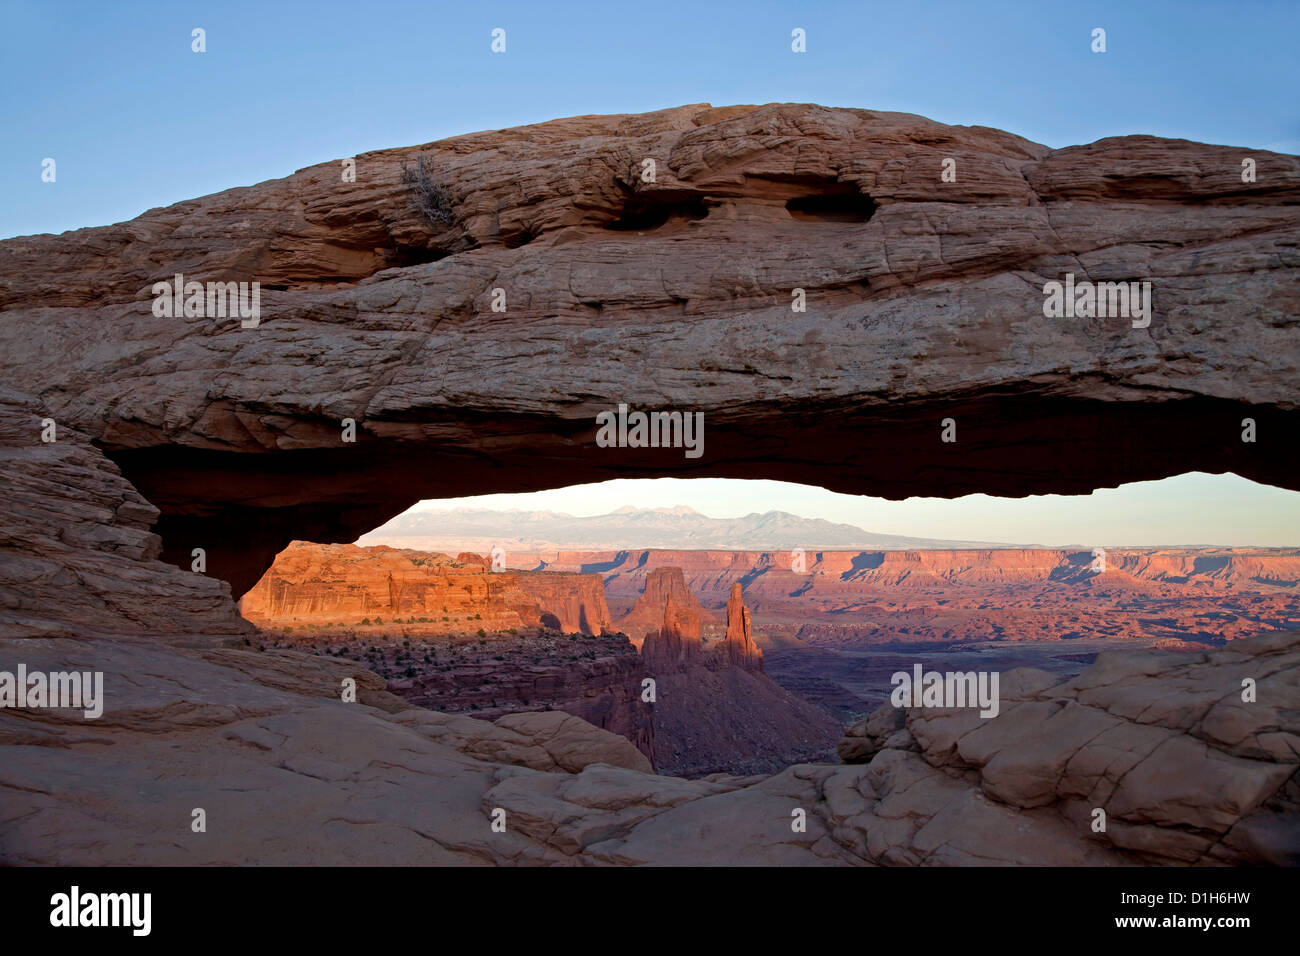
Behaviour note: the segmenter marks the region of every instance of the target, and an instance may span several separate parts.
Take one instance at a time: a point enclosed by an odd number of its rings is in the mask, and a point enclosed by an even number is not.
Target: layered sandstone
[[[1117,650],[1066,686],[1052,686],[1033,671],[1005,675],[1003,712],[984,722],[965,713],[907,712],[871,727],[874,737],[887,733],[866,763],[797,765],[773,776],[685,780],[647,774],[627,742],[559,715],[518,715],[492,723],[410,707],[379,690],[351,705],[339,700],[339,678],[367,672],[307,655],[218,648],[202,652],[137,638],[0,640],[0,654],[40,669],[101,668],[113,703],[98,722],[55,711],[0,711],[0,783],[12,797],[0,802],[0,861],[11,865],[393,864],[951,865],[1299,864],[1300,803],[1294,780],[1300,748],[1300,633],[1244,641],[1198,657]],[[220,839],[189,829],[196,804],[221,823]],[[1240,704],[1241,679],[1258,680],[1258,704]],[[1107,831],[1092,831],[1093,808],[1107,811]],[[794,809],[807,812],[807,832],[791,831]],[[507,831],[492,833],[491,813],[506,812]]]
[[[1072,832],[1080,851],[1107,850],[1147,863],[1300,864],[1300,725],[1300,633],[1287,632],[1234,642],[1230,647],[1208,653],[1172,654],[1159,650],[1103,653],[1081,676],[1062,683],[1043,671],[1025,668],[1002,675],[1000,714],[985,720],[975,708],[884,706],[851,728],[838,748],[843,760],[869,763],[874,780],[889,774],[912,781],[933,809],[910,820],[881,798],[853,816],[853,825],[863,828],[863,851],[886,862],[958,864],[1005,858],[1019,841],[995,848],[1006,833],[976,831],[1015,810]],[[1104,831],[1079,839],[1097,819],[1097,809],[1104,810]],[[972,815],[958,825],[958,807]]]
[[[51,421],[49,411],[38,399],[0,387],[0,578],[0,636],[42,638],[118,634],[148,634],[178,640],[188,633],[241,635],[253,629],[235,613],[227,583],[195,571],[183,570],[159,560],[163,542],[150,530],[159,513],[90,442],[87,435]]]
[[[732,585],[730,597],[727,606],[726,637],[719,650],[733,666],[762,672],[762,654],[753,640],[750,614],[743,601],[741,584],[737,582]]]
[[[0,862],[34,864],[950,864],[1297,863],[1300,637],[1293,632],[1242,640],[1214,652],[1107,655],[1062,687],[1036,673],[1007,674],[1001,714],[973,727],[968,714],[908,713],[865,764],[797,764],[774,776],[685,780],[648,774],[625,742],[560,717],[498,725],[406,706],[361,664],[249,647],[222,580],[243,595],[290,540],[349,541],[421,498],[528,489],[644,473],[770,477],[888,496],[1069,492],[1200,469],[1297,487],[1295,419],[1299,161],[1257,150],[1258,183],[1239,182],[1241,149],[1132,136],[1056,151],[990,129],[950,127],[903,115],[776,104],[577,119],[358,156],[358,182],[341,185],[336,163],[147,213],[130,224],[0,242],[0,383],[16,389],[5,457],[2,660],[104,673],[108,704],[100,721],[58,709],[0,709]],[[1153,323],[1042,319],[1042,284],[1068,271],[1100,280],[1150,277],[1156,285]],[[593,414],[622,401],[707,413],[706,451],[595,449]],[[179,271],[192,279],[264,281],[261,323],[154,316],[150,286]],[[401,172],[419,151],[452,196],[452,222],[436,226],[419,217]],[[199,805],[221,829],[200,835],[189,827]],[[659,159],[656,183],[631,175],[645,157]],[[47,416],[71,444],[40,442]],[[938,422],[955,418],[958,442],[941,443]],[[1258,702],[1238,705],[1245,678],[1258,682]],[[1090,810],[1103,808],[1115,825],[1094,833]],[[959,181],[943,184],[937,170],[955,156]],[[1244,417],[1257,421],[1259,441],[1239,440]],[[792,289],[806,291],[808,312],[790,312]],[[508,312],[492,312],[493,289],[507,292]],[[343,441],[346,418],[358,423],[358,442]],[[188,570],[201,548],[210,577]]]
[[[246,647],[240,635],[210,632],[236,616],[233,603],[211,579],[187,576],[151,558],[148,535],[132,522],[131,496],[93,445],[29,443],[9,458],[21,505],[10,520],[27,544],[56,549],[42,560],[75,569],[65,577],[9,579],[18,614],[43,622],[39,641],[28,624],[0,636],[0,660],[24,663],[31,671],[96,670],[104,674],[107,707],[98,721],[58,709],[0,709],[0,862],[49,865],[250,864],[913,864],[1011,863],[1024,864],[1220,863],[1297,864],[1300,810],[1294,781],[1300,758],[1300,632],[1238,641],[1212,652],[1114,651],[1068,683],[1030,670],[1003,675],[1004,708],[993,720],[926,709],[888,712],[850,736],[847,766],[801,764],[773,776],[684,780],[648,774],[628,742],[565,716],[515,715],[494,724],[409,706],[358,662]],[[196,804],[221,823],[220,840],[190,830]],[[82,615],[93,607],[124,632],[96,631]],[[40,413],[30,399],[16,399],[20,427]],[[1090,826],[1097,807],[1112,821],[1103,834]],[[491,832],[491,814],[506,811],[507,833]],[[788,825],[796,808],[808,814],[805,833]],[[670,677],[659,686],[661,704],[678,692]],[[1256,702],[1241,700],[1244,679],[1255,681]],[[341,694],[347,678],[357,682],[355,704]],[[148,636],[127,635],[144,614]],[[725,668],[742,682],[761,675]],[[76,635],[55,637],[48,621]]]
[[[481,556],[463,553],[454,561],[446,555],[390,548],[295,542],[277,557],[271,568],[239,602],[244,616],[263,627],[384,625],[403,624],[419,632],[469,633],[480,628],[499,630],[541,625],[570,633],[598,634],[612,627],[599,576],[543,572],[492,572]]]
[[[669,671],[681,669],[701,661],[704,654],[697,621],[692,631],[690,617],[684,615],[669,592],[662,598],[662,620],[658,627],[646,633],[640,648],[642,657],[647,667],[657,671]]]
[[[764,675],[762,654],[752,637],[750,617],[738,583],[733,587],[724,638],[704,644],[700,630],[701,610],[678,568],[660,568],[648,575],[646,587],[627,620],[645,621],[658,605],[659,625],[646,633],[640,651],[645,675],[653,681],[654,699],[650,708],[653,714],[655,767],[662,773],[693,777],[723,772],[733,774],[764,773],[808,759],[832,759],[843,725],[828,712],[787,690]]]
[[[702,640],[704,623],[715,623],[716,617],[703,609],[687,585],[681,567],[659,567],[644,576],[642,590],[630,611],[618,620],[618,627],[638,646],[651,635],[666,630],[677,630],[682,637],[698,644]]]
[[[153,210],[126,224],[0,241],[0,378],[44,400],[54,419],[100,443],[161,515],[165,557],[187,568],[193,547],[206,549],[209,571],[243,594],[290,540],[350,541],[421,499],[531,489],[640,474],[767,477],[895,498],[919,495],[1070,493],[1200,469],[1297,488],[1295,321],[1300,312],[1299,159],[1270,152],[1134,135],[1056,150],[989,128],[948,126],[906,114],[792,104],[683,107],[642,115],[580,117],[358,155],[356,183],[343,183],[334,161],[277,180]],[[705,414],[703,456],[692,460],[679,448],[597,448],[595,415],[620,403]],[[1154,315],[1144,329],[1123,318],[1045,319],[1043,286],[1070,273],[1087,282],[1151,280]],[[180,273],[189,281],[261,281],[261,322],[154,315],[152,285]],[[419,156],[450,197],[450,222],[424,218],[402,173]],[[1257,181],[1241,183],[1241,160],[1256,160]],[[957,442],[940,441],[943,419],[955,420]],[[1241,441],[1244,418],[1255,420],[1257,441]],[[792,312],[792,290],[803,289],[808,310]],[[943,182],[944,159],[956,161],[957,181]],[[657,161],[654,181],[639,176],[645,158]],[[356,422],[357,441],[344,441],[344,419]]]
[[[599,569],[614,614],[634,603],[651,577],[666,568],[681,568],[685,587],[698,595],[705,609],[725,607],[734,584],[743,582],[746,601],[765,641],[793,637],[822,646],[847,648],[896,642],[1025,641],[1076,639],[1188,640],[1215,643],[1268,631],[1300,627],[1300,553],[1293,549],[1207,548],[1070,550],[1012,548],[993,550],[836,551],[807,549],[801,570],[796,570],[792,551],[694,551],[554,552],[535,557],[536,565],[559,571]]]

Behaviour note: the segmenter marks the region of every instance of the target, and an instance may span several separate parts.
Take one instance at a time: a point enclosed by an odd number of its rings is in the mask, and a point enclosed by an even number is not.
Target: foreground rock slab
[[[32,669],[102,669],[108,705],[99,721],[64,711],[0,710],[0,861],[10,864],[596,864],[964,865],[1295,864],[1300,861],[1300,723],[1300,632],[1241,641],[1196,660],[1165,652],[1115,651],[1066,685],[1047,686],[1040,671],[1005,674],[1003,710],[989,721],[961,712],[882,711],[848,737],[845,766],[800,764],[774,776],[680,779],[654,775],[632,744],[565,714],[520,714],[491,723],[411,708],[354,667],[289,651],[261,653],[241,647],[175,647],[137,638],[0,640],[0,661],[22,660]],[[337,691],[344,676],[360,677],[358,703],[343,703]],[[1242,676],[1257,680],[1258,702],[1238,703]],[[1091,829],[1093,806],[1107,811],[1106,832]],[[205,810],[207,832],[191,830],[194,810]]]

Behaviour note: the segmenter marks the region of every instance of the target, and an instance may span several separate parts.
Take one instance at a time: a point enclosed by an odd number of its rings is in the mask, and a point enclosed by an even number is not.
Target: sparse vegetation
[[[436,225],[447,225],[454,221],[450,192],[432,178],[431,171],[426,165],[423,156],[417,156],[415,166],[403,165],[402,181],[413,189],[417,207],[429,223]]]

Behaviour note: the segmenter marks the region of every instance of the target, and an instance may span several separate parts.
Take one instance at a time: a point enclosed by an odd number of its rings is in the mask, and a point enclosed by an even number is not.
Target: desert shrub
[[[413,189],[416,207],[430,223],[446,225],[454,221],[450,193],[432,178],[430,169],[425,166],[424,157],[418,155],[414,166],[404,164],[402,172],[402,181]]]

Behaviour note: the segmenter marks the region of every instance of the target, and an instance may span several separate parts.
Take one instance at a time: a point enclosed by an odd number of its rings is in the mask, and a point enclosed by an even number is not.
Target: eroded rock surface
[[[108,706],[96,722],[64,711],[0,711],[0,859],[7,863],[572,864],[626,863],[835,865],[956,864],[1297,863],[1300,633],[1237,642],[1197,660],[1165,652],[1116,651],[1065,686],[1050,687],[1032,670],[1005,674],[1003,711],[990,721],[958,713],[898,711],[852,739],[878,741],[870,763],[794,766],[774,776],[682,779],[652,775],[632,745],[564,714],[518,714],[492,723],[415,709],[363,682],[358,704],[339,700],[339,680],[357,669],[291,652],[265,653],[239,648],[182,648],[137,638],[0,640],[0,658],[47,670],[76,667],[104,669]],[[1242,676],[1258,680],[1258,702],[1239,703]],[[1106,833],[1091,830],[1093,806],[1107,809]],[[208,833],[190,830],[194,808],[206,810]],[[493,833],[489,822],[495,809],[505,810],[506,833]],[[791,828],[796,809],[807,815],[806,831]]]
[[[424,634],[514,628],[543,625],[568,633],[599,634],[612,628],[602,583],[597,575],[558,572],[492,571],[480,555],[463,553],[453,560],[447,555],[403,549],[295,542],[278,555],[270,568],[240,602],[241,613],[263,627],[352,627],[373,621],[405,625],[409,630]]]
[[[773,776],[714,775],[693,781],[645,773],[645,758],[627,741],[566,715],[513,715],[492,723],[413,708],[354,662],[248,647],[239,633],[203,633],[217,622],[235,620],[233,603],[219,584],[152,559],[146,531],[123,531],[107,507],[83,521],[74,504],[88,499],[80,481],[88,473],[113,488],[113,471],[93,446],[61,441],[31,454],[75,454],[71,480],[42,485],[44,533],[67,548],[57,559],[72,570],[55,593],[37,577],[19,581],[15,593],[60,627],[39,630],[11,611],[0,647],[0,669],[100,671],[104,676],[104,714],[93,721],[76,710],[0,708],[0,861],[56,864],[245,863],[343,864],[622,863],[940,864],[945,863],[1295,863],[1297,858],[1300,632],[1237,641],[1207,654],[1116,650],[1064,685],[1037,671],[1005,674],[1003,708],[995,719],[924,710],[883,712],[856,733],[846,759],[872,759],[840,766],[799,764]],[[106,587],[116,601],[150,604],[147,633],[128,635],[134,617],[104,617],[123,631],[93,630],[79,617]],[[1257,702],[1239,703],[1245,677],[1256,680]],[[1107,832],[1092,832],[1093,806],[1107,810]],[[192,831],[193,810],[205,810],[207,833]],[[496,810],[505,811],[506,833],[490,829]],[[348,678],[356,681],[357,702],[341,699]],[[95,547],[100,540],[137,541],[137,547]],[[761,677],[736,667],[703,673]],[[796,810],[806,815],[807,829],[791,828]]]
[[[102,443],[145,497],[160,509],[165,558],[186,567],[193,547],[206,548],[210,570],[243,594],[289,540],[350,541],[420,499],[539,488],[639,474],[767,477],[895,498],[919,495],[1070,493],[1200,469],[1297,488],[1295,321],[1300,312],[1300,159],[1268,152],[1133,135],[1057,151],[990,128],[945,126],[913,115],[791,104],[715,108],[698,104],[637,116],[580,117],[358,155],[356,183],[342,183],[338,162],[146,213],[128,224],[0,241],[0,375],[44,400],[54,418]],[[703,455],[689,459],[682,448],[597,448],[595,415],[618,405],[704,413]],[[1122,318],[1045,319],[1043,285],[1069,274],[1086,281],[1152,281],[1153,318],[1143,329]],[[261,322],[153,315],[154,282],[261,281]],[[402,174],[418,155],[451,198],[447,223],[423,217]],[[1257,161],[1257,182],[1241,183],[1241,159]],[[1256,421],[1258,441],[1240,440],[1245,417]],[[956,422],[956,442],[940,441],[943,418]],[[956,181],[940,178],[947,158],[956,160]],[[343,441],[345,419],[356,422],[357,442]],[[791,311],[799,288],[808,310]]]
[[[120,633],[199,634],[247,634],[253,630],[235,611],[226,582],[160,561],[161,539],[149,530],[159,514],[83,434],[50,418],[50,412],[37,398],[0,388],[0,637],[58,637]]]
[[[1151,862],[1300,864],[1300,631],[1239,640],[1215,651],[1174,653],[1159,649],[1105,652],[1079,677],[1063,683],[1044,671],[1024,667],[1002,675],[1001,713],[987,720],[972,709],[896,707],[888,703],[850,729],[838,748],[842,759],[877,769],[903,768],[947,792],[961,779],[963,801],[1035,813],[1046,809],[1063,826],[1086,832],[1098,809],[1105,811],[1105,831],[1091,840]],[[934,820],[907,833],[909,848],[891,848],[886,855],[899,862],[973,862],[996,851],[966,838],[944,846],[956,832],[922,835]],[[894,837],[907,831],[904,821],[880,822]],[[883,814],[873,811],[859,823],[870,832]]]

